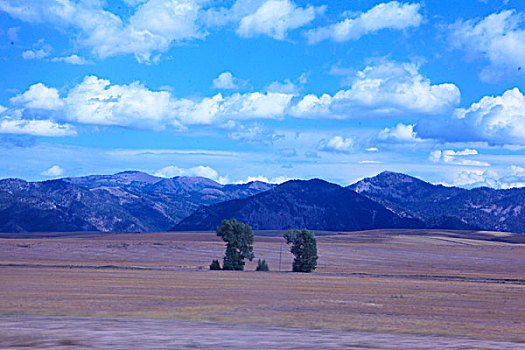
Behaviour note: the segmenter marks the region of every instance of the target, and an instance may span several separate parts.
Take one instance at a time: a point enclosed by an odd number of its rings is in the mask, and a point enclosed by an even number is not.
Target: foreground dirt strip
[[[438,349],[507,350],[523,349],[525,344],[454,337],[422,336],[403,334],[391,334],[372,332],[314,330],[301,328],[289,328],[247,324],[233,325],[224,323],[194,322],[171,320],[118,318],[54,317],[28,316],[2,316],[0,320],[1,333],[0,338],[0,348],[5,349],[31,348],[36,349],[204,349],[340,349],[377,349],[381,350],[394,349],[430,350]]]

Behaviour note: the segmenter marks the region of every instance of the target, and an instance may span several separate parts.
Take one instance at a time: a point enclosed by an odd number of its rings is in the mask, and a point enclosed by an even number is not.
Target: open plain
[[[273,232],[263,232],[255,238],[255,261],[247,263],[245,272],[209,271],[208,266],[212,259],[222,258],[224,243],[211,232],[137,234],[74,234],[38,235],[17,239],[0,238],[0,348],[276,348],[479,349],[525,349],[525,245],[519,235],[485,232],[375,230],[349,233],[323,233],[318,236],[319,266],[314,274],[290,273],[292,257],[282,239]],[[266,259],[272,272],[254,272],[257,258]],[[282,247],[281,273],[279,269],[281,243]]]

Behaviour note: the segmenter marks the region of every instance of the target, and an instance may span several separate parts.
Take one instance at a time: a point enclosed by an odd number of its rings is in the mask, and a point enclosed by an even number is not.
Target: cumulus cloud
[[[252,92],[243,94],[236,93],[230,96],[225,97],[220,93],[212,97],[206,97],[199,101],[194,101],[186,99],[181,99],[176,102],[176,108],[178,116],[184,124],[209,124],[230,119],[279,119],[283,118],[293,96],[288,94],[278,93],[270,93]]]
[[[48,0],[27,0],[22,2],[15,0],[1,0],[0,10],[15,18],[31,23],[42,23],[51,25],[65,32],[75,40],[77,45],[89,49],[93,55],[101,59],[119,55],[133,54],[139,62],[150,63],[159,61],[161,54],[167,51],[171,46],[185,43],[204,38],[208,34],[207,30],[216,26],[231,25],[235,26],[238,35],[247,38],[263,35],[279,40],[285,40],[289,32],[310,23],[318,14],[324,11],[324,6],[317,7],[311,6],[299,7],[291,0],[238,0],[229,8],[211,6],[208,1],[194,0],[125,0],[131,15],[126,18],[109,11],[102,1]],[[24,52],[24,58],[31,59],[48,57],[51,53],[42,47]],[[81,60],[70,56],[62,58],[64,62],[75,64]]]
[[[457,109],[454,113],[452,117],[446,120],[438,119],[423,119],[419,121],[416,128],[420,136],[439,139],[446,141],[476,141],[487,142],[493,144],[514,144],[525,145],[525,97],[518,88],[514,88],[505,92],[500,96],[485,96],[478,102],[472,104],[468,109]]]
[[[0,120],[0,133],[17,134],[21,134],[37,136],[59,137],[64,136],[74,136],[77,134],[74,127],[69,124],[59,124],[49,120],[32,120],[10,119],[5,118]]]
[[[261,5],[255,12],[245,16],[241,20],[237,32],[238,36],[249,38],[261,35],[266,35],[277,40],[282,40],[286,39],[288,31],[299,28],[307,24],[313,20],[317,13],[324,11],[324,7],[317,7],[309,6],[304,8],[298,7],[290,0],[268,0]]]
[[[283,83],[276,81],[271,83],[266,87],[266,91],[274,93],[282,93],[286,94],[297,95],[299,92],[299,87],[291,81],[287,78]]]
[[[10,103],[17,105],[22,105],[28,108],[50,110],[56,110],[62,107],[64,103],[59,96],[57,89],[53,88],[47,88],[43,83],[38,83],[33,85],[25,92],[10,99]]]
[[[239,85],[244,85],[244,82],[241,81],[233,76],[231,72],[222,72],[217,78],[213,80],[213,87],[219,89],[230,89],[234,90],[239,88]]]
[[[138,4],[135,0],[134,5],[138,5],[133,15],[126,22],[114,14],[103,9],[102,2],[95,1],[79,2],[68,0],[52,0],[48,1],[32,0],[21,2],[13,0],[2,0],[0,4],[0,10],[5,12],[18,19],[32,23],[49,23],[59,27],[72,29],[80,44],[91,49],[96,56],[104,58],[121,54],[134,54],[139,62],[149,62],[156,59],[153,54],[166,51],[171,44],[183,42],[203,37],[205,33],[198,27],[197,20],[200,7],[198,0],[152,0]]]
[[[153,91],[138,82],[120,85],[112,83],[108,80],[88,75],[83,81],[70,89],[61,98],[57,89],[48,87],[41,83],[32,85],[27,91],[14,97],[9,101],[18,108],[18,118],[22,117],[26,111],[37,110],[47,110],[50,117],[64,121],[84,124],[118,126],[142,129],[160,130],[170,126],[181,130],[187,126],[198,124],[207,125],[211,124],[220,125],[229,121],[264,119],[283,119],[294,95],[275,92],[264,92],[236,93],[226,97],[219,93],[213,96],[196,99],[177,98],[168,91]],[[257,131],[257,127],[250,131],[245,129],[244,133]]]
[[[512,10],[508,10],[492,14],[482,19],[479,18],[465,21],[459,21],[449,27],[450,31],[450,35],[449,39],[453,47],[464,50],[468,59],[482,58],[490,64],[482,70],[479,75],[481,80],[490,82],[500,80],[506,76],[511,75],[513,76],[518,74],[522,76],[525,74],[525,13]]]
[[[83,65],[92,64],[91,62],[75,54],[72,55],[63,57],[56,57],[52,59],[51,60],[51,61],[56,62],[62,62],[74,65]]]
[[[159,129],[169,124],[179,127],[184,125],[217,123],[232,119],[255,119],[264,118],[277,119],[282,118],[292,96],[278,93],[265,93],[255,92],[243,94],[238,93],[225,97],[220,93],[212,97],[206,97],[199,100],[181,99],[176,98],[167,91],[153,91],[148,89],[140,83],[133,83],[129,85],[111,85],[108,80],[100,79],[94,76],[89,76],[80,84],[73,88],[65,99],[67,114],[70,119],[80,123],[104,125],[113,125]]]
[[[431,84],[430,80],[419,74],[419,65],[412,63],[400,63],[388,61],[382,61],[375,65],[368,66],[363,70],[357,73],[349,89],[339,91],[332,96],[328,94],[318,96],[311,94],[304,96],[291,110],[291,114],[298,117],[324,117],[341,118],[362,117],[364,113],[371,115],[396,117],[417,114],[435,115],[444,113],[450,110],[460,102],[460,91],[454,84],[446,83],[435,85]]]
[[[168,166],[157,171],[154,175],[156,176],[170,178],[178,176],[190,176],[203,177],[217,181],[221,183],[226,183],[227,179],[219,176],[218,172],[214,169],[208,166],[201,165],[196,167],[188,168],[184,169],[176,166]]]
[[[419,142],[423,139],[418,138],[416,132],[414,132],[414,125],[407,125],[400,123],[393,128],[386,128],[380,131],[378,137],[381,141],[398,142]]]
[[[53,166],[41,173],[41,175],[53,177],[57,177],[63,174],[63,169],[57,165],[55,165]]]
[[[93,76],[87,76],[81,83],[71,89],[64,99],[67,118],[72,121],[85,124],[108,125],[113,125],[129,127],[159,129],[163,128],[165,123],[168,123],[175,118],[174,105],[170,93],[166,91],[153,91],[136,82],[128,85],[111,85],[110,81]]]
[[[432,162],[436,163],[441,162],[449,164],[461,165],[470,166],[476,166],[487,167],[491,165],[486,162],[469,159],[465,159],[465,156],[472,156],[478,155],[478,151],[474,149],[464,149],[463,151],[445,150],[436,150],[431,152],[429,158]]]
[[[471,169],[465,169],[457,172],[452,183],[455,185],[469,187],[479,187],[483,186],[506,189],[520,187],[525,187],[525,168],[516,165],[512,165],[506,168],[498,170],[489,169],[485,170]]]
[[[26,60],[33,60],[42,59],[47,57],[51,55],[52,48],[50,45],[46,44],[44,39],[40,39],[40,40],[36,42],[33,46],[33,49],[27,50],[22,52],[22,57]],[[1,9],[2,4],[0,1],[0,11]]]
[[[49,47],[45,47],[45,48],[29,50],[25,51],[22,52],[22,57],[26,60],[41,59],[47,57],[51,54],[49,49],[47,48]]]
[[[394,29],[399,30],[419,26],[423,20],[423,16],[419,13],[420,9],[420,4],[400,3],[396,1],[386,3],[382,3],[374,7],[367,12],[361,13],[353,18],[348,18],[332,25],[311,30],[306,33],[309,43],[314,44],[324,40],[331,39],[338,42],[342,42],[352,40],[356,40],[365,35],[385,29]]]
[[[350,153],[353,149],[355,140],[352,138],[347,138],[340,136],[335,136],[329,139],[322,139],[319,143],[317,149],[321,151],[333,153]]]

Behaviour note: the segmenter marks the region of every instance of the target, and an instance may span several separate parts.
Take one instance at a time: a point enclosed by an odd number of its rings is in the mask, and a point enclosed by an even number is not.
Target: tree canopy
[[[217,227],[217,236],[221,237],[226,243],[226,249],[223,264],[223,270],[244,270],[244,266],[245,264],[244,259],[248,259],[250,262],[254,258],[253,247],[254,236],[251,227],[234,219],[222,221],[222,226]]]
[[[305,229],[300,231],[296,229],[291,229],[284,234],[287,244],[291,245],[290,251],[295,257],[293,264],[293,272],[311,272],[316,268],[318,256],[317,255],[317,248],[316,239],[312,233]]]

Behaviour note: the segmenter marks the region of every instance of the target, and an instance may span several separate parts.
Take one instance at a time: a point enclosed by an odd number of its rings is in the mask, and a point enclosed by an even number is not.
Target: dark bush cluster
[[[258,264],[256,268],[256,271],[269,271],[269,268],[265,260],[263,258],[262,262],[259,258],[258,263]]]
[[[220,264],[218,260],[213,260],[211,264],[210,265],[210,270],[221,270],[221,268]]]

